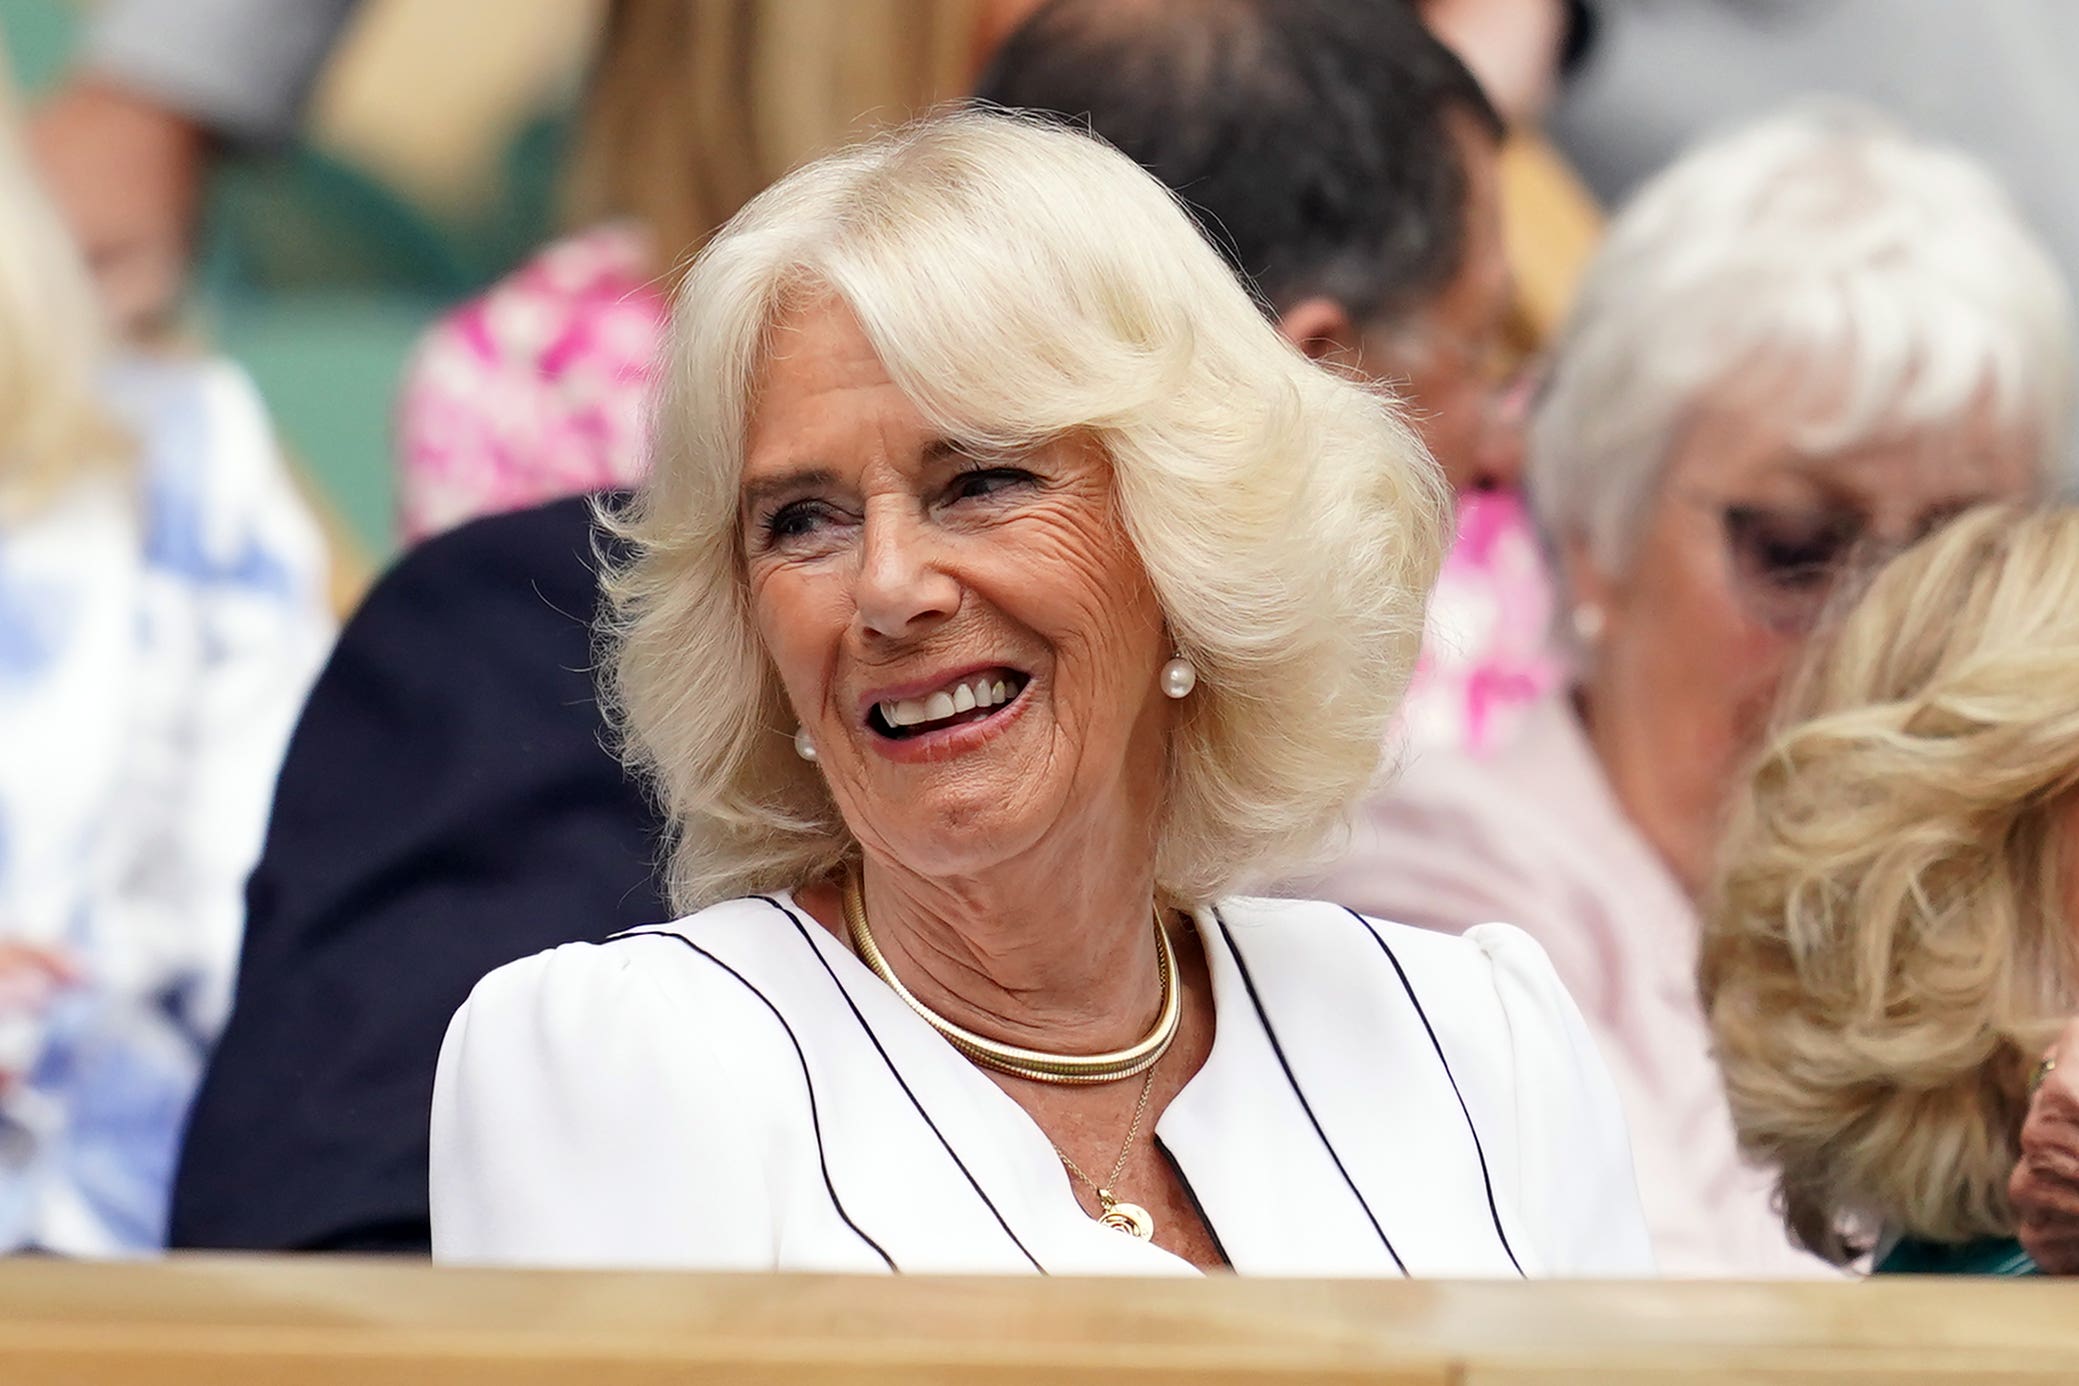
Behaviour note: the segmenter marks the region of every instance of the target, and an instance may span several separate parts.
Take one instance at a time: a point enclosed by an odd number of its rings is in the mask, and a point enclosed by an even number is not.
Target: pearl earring
[[[1574,635],[1578,643],[1584,646],[1592,646],[1598,642],[1604,630],[1605,614],[1600,604],[1585,602],[1573,606],[1570,617]]]
[[[818,761],[818,752],[805,726],[797,728],[793,736],[794,749],[800,758],[811,763]]]
[[[1166,662],[1161,671],[1160,684],[1165,695],[1173,700],[1187,697],[1195,688],[1198,676],[1195,666],[1187,659],[1179,655]]]

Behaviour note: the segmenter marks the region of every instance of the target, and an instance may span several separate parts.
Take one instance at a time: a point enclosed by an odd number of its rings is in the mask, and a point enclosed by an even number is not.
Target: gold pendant
[[[1106,1190],[1100,1188],[1097,1192],[1102,1209],[1099,1221],[1104,1226],[1144,1241],[1151,1240],[1154,1228],[1152,1216],[1139,1205],[1118,1200]]]

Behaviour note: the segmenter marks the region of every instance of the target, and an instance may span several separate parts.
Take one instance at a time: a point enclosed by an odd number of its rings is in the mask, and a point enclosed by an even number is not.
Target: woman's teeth
[[[877,707],[883,721],[893,730],[943,720],[979,709],[985,710],[1009,701],[1016,691],[1010,680],[997,676],[978,676],[937,691],[924,698],[878,702]]]

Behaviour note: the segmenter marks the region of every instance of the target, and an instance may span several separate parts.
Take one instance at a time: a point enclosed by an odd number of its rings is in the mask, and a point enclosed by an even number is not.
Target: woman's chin
[[[1017,854],[1044,835],[1034,797],[1007,786],[973,786],[967,791],[955,791],[890,806],[894,812],[878,826],[873,836],[906,868],[934,878],[955,879],[986,874],[990,868]]]
[[[849,810],[867,818],[870,837],[904,849],[895,853],[906,865],[933,873],[964,874],[1016,850],[1016,845],[1038,835],[1031,823],[1056,796],[1049,793],[1049,778],[1060,767],[1057,756],[1031,753],[1040,744],[1041,719],[1026,718],[1020,704],[995,718],[903,739],[874,736],[866,748],[864,794],[853,798]]]

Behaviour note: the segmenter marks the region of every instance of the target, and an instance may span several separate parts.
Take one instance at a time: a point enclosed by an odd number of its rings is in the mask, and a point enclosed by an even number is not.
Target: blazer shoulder
[[[1353,943],[1382,951],[1406,967],[1453,969],[1485,967],[1487,951],[1467,937],[1380,918],[1331,900],[1240,897],[1220,902],[1215,908],[1222,922],[1252,930],[1270,930],[1293,946],[1347,947]]]
[[[792,924],[802,921],[802,911],[774,896],[756,895],[721,901],[674,920],[646,924],[613,935],[606,944],[645,939],[674,939],[702,954],[722,949],[779,945],[782,936],[793,937]]]
[[[457,1015],[455,1027],[471,1025],[563,1037],[585,1048],[604,1035],[650,1032],[673,1035],[675,1043],[693,1044],[703,1034],[720,1039],[783,1028],[782,1001],[729,958],[759,944],[749,930],[783,924],[766,902],[753,899],[727,902],[674,922],[639,927],[596,942],[566,943],[505,964],[480,979]]]
[[[1536,942],[1512,925],[1484,925],[1460,935],[1369,916],[1339,903],[1319,900],[1245,898],[1220,902],[1218,917],[1251,954],[1274,947],[1296,966],[1317,971],[1323,978],[1362,979],[1368,995],[1380,989],[1412,1002],[1435,1031],[1494,1029],[1506,1023],[1499,979],[1502,970],[1549,974],[1550,966]]]

